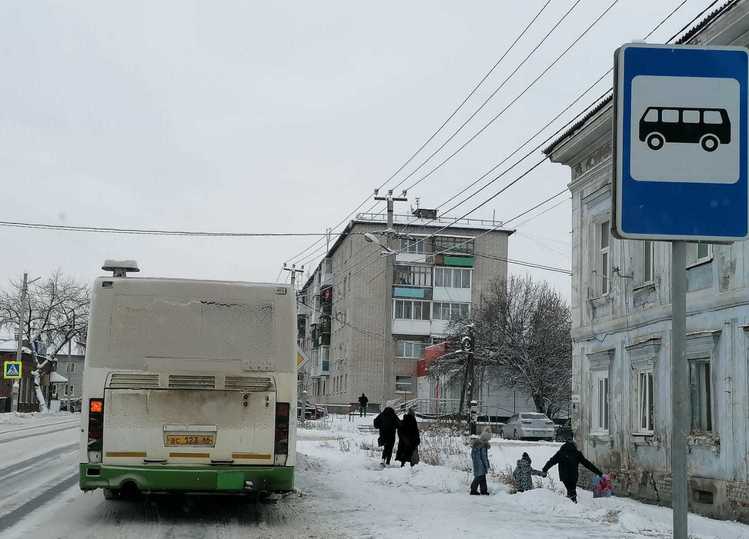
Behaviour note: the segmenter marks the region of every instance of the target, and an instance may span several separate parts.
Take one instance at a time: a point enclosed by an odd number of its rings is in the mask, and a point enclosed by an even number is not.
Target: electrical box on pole
[[[619,239],[670,241],[672,245],[671,284],[672,316],[671,359],[671,450],[673,533],[675,539],[687,539],[688,486],[687,445],[690,412],[688,370],[686,358],[686,305],[687,293],[686,242],[728,243],[749,237],[749,194],[747,172],[747,97],[749,93],[749,54],[746,48],[629,44],[616,49],[614,65],[614,116],[612,234]]]

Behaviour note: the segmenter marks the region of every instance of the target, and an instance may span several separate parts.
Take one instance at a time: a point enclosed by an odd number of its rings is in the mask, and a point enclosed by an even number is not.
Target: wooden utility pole
[[[290,276],[292,292],[295,296],[295,303],[298,312],[298,298],[296,295],[296,274],[304,274],[304,265],[297,269],[294,263],[289,267],[285,262],[282,270],[290,272]],[[301,415],[300,422],[304,424],[306,411],[306,372],[303,367],[301,373],[302,379],[301,402],[301,407],[302,411]],[[300,376],[298,372],[296,376]],[[297,346],[298,348],[298,341]]]
[[[396,258],[388,256],[385,262],[384,278],[385,282],[385,295],[383,330],[383,380],[381,404],[381,409],[383,408],[390,392],[388,389],[391,376],[391,365],[390,354],[392,346],[392,322],[393,302],[392,298],[393,278],[393,268]],[[394,229],[394,203],[407,201],[405,190],[400,197],[393,197],[393,191],[389,190],[386,196],[380,196],[376,188],[374,194],[374,201],[386,201],[387,228],[384,232],[386,252],[392,252],[392,244],[397,235]]]

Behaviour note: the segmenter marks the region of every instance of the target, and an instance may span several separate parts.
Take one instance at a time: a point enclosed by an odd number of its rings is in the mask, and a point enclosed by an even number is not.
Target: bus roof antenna
[[[122,260],[106,259],[101,269],[105,271],[113,271],[113,277],[126,277],[128,272],[139,272],[140,270],[136,261],[134,260]]]

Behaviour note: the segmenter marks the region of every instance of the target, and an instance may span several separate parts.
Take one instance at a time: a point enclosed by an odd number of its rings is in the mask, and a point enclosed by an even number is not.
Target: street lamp
[[[364,234],[364,237],[367,242],[374,243],[379,246],[382,250],[381,255],[386,256],[391,256],[397,254],[395,250],[392,249],[386,245],[382,243],[378,237],[371,233],[368,232]]]

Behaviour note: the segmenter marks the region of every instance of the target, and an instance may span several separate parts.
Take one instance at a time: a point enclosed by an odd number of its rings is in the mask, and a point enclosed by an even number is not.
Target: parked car
[[[556,441],[565,441],[572,438],[573,434],[572,428],[570,422],[568,421],[561,425],[556,425],[556,438],[555,436]]]
[[[532,412],[523,412],[512,416],[501,429],[500,434],[503,438],[522,439],[543,439],[553,441],[555,437],[555,427],[553,422],[544,414]]]

